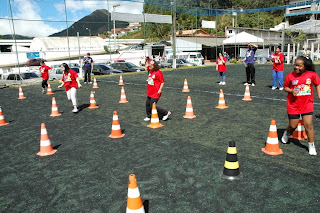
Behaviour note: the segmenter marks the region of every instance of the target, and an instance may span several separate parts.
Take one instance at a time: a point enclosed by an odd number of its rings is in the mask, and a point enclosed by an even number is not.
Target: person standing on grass
[[[286,76],[284,86],[284,90],[288,93],[287,98],[287,111],[289,120],[289,124],[286,130],[285,130],[281,139],[282,143],[287,144],[289,137],[298,126],[300,115],[303,121],[306,133],[308,137],[309,145],[308,143],[309,155],[317,155],[316,149],[314,143],[313,113],[314,109],[313,90],[312,84],[314,85],[319,99],[320,99],[320,81],[319,76],[315,73],[315,69],[312,60],[308,58],[303,56],[299,56],[295,61],[294,66],[294,71],[290,73]]]
[[[87,83],[92,84],[91,79],[91,73],[93,69],[93,63],[94,63],[92,58],[90,57],[90,53],[87,53],[87,56],[83,58],[84,68],[85,74],[84,81],[85,85]]]
[[[51,67],[47,66],[44,61],[41,60],[40,63],[40,67],[39,69],[41,74],[42,80],[42,94],[45,94],[45,88],[48,87],[48,82],[47,84],[49,77],[49,72],[51,69]]]
[[[78,110],[77,105],[78,107],[77,98],[77,89],[82,87],[79,80],[78,75],[75,71],[69,68],[68,64],[64,63],[61,66],[61,67],[63,71],[62,84],[57,87],[60,88],[63,86],[65,87],[65,92],[66,90],[68,100],[71,100],[74,108],[74,109],[71,111],[75,113],[79,111]]]
[[[275,90],[277,87],[277,79],[279,83],[279,90],[283,90],[283,80],[284,62],[284,56],[281,52],[281,49],[278,47],[277,46],[275,53],[276,54],[271,55],[271,60],[273,63],[273,79],[272,90]]]
[[[143,120],[145,121],[149,121],[151,120],[152,108],[153,103],[157,103],[161,96],[163,87],[164,87],[164,80],[162,72],[160,71],[160,67],[156,61],[150,60],[150,61],[148,65],[150,69],[150,71],[148,77],[147,94],[146,107],[146,111],[147,117]],[[156,106],[158,114],[161,119],[162,116],[162,120],[167,120],[171,113],[170,111],[163,109],[157,106]]]
[[[241,61],[245,61],[246,65],[246,74],[247,80],[245,84],[243,85],[250,84],[253,86],[255,86],[255,69],[254,65],[255,61],[254,56],[255,58],[255,53],[258,47],[257,45],[250,43],[248,43],[248,49],[246,52],[245,58]]]
[[[219,85],[224,85],[226,84],[225,79],[225,73],[227,68],[226,67],[226,58],[220,53],[219,52],[219,57],[216,61],[216,69],[219,73],[220,79]]]

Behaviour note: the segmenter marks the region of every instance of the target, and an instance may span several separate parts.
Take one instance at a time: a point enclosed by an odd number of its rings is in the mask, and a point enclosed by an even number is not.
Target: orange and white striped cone
[[[226,107],[224,96],[223,91],[224,90],[220,89],[220,93],[219,98],[218,106],[215,107],[219,109],[225,109],[229,107],[227,105]]]
[[[120,76],[119,83],[118,85],[124,85],[123,79],[121,74]]]
[[[98,106],[97,106],[94,95],[94,91],[91,91],[90,98],[90,104],[88,108],[91,109],[95,109],[100,107]]]
[[[51,86],[48,82],[48,84],[47,93],[45,94],[50,95],[54,94],[52,91]]]
[[[308,138],[306,134],[305,129],[304,127],[302,118],[300,116],[299,122],[297,127],[294,131],[292,135],[289,137],[292,138],[299,140],[306,140]]]
[[[159,122],[159,119],[155,103],[153,103],[152,108],[151,121],[149,125],[146,127],[153,128],[159,128],[164,126]]]
[[[93,87],[91,88],[99,88],[97,84],[97,82],[96,78],[94,78]]]
[[[53,149],[52,145],[51,145],[49,137],[44,123],[42,123],[41,126],[40,146],[40,150],[37,154],[37,155],[41,156],[45,156],[52,155],[58,150]]]
[[[57,104],[55,98],[56,97],[52,97],[52,106],[51,115],[49,116],[53,117],[60,116],[61,115],[58,110]]]
[[[134,174],[130,174],[129,177],[128,187],[127,206],[126,213],[145,213],[145,210],[143,204],[138,187],[138,185],[136,181],[136,178]]]
[[[121,90],[121,94],[119,103],[128,103],[128,101],[126,97],[124,87],[122,86]]]
[[[124,135],[122,132],[118,118],[117,111],[114,111],[113,114],[113,118],[112,127],[111,134],[108,136],[111,138],[120,138],[124,137],[125,133]]]
[[[3,114],[1,106],[0,107],[0,126],[4,126],[10,124],[7,122],[6,121]]]
[[[184,116],[183,117],[187,119],[192,119],[197,117],[194,115],[192,104],[191,99],[191,98],[189,95],[187,99],[186,111]]]
[[[274,118],[271,122],[269,130],[268,138],[266,144],[265,148],[262,148],[262,151],[267,154],[270,155],[279,155],[283,154],[283,151],[280,149],[279,144],[278,136],[277,131],[276,122]]]
[[[188,87],[187,79],[185,79],[184,82],[184,86],[182,92],[190,92],[189,88]]]
[[[242,100],[246,101],[250,101],[253,99],[251,99],[249,86],[247,83],[246,86],[244,97]]]
[[[19,87],[19,94],[18,99],[25,99],[26,98],[23,93],[22,87],[20,85]]]

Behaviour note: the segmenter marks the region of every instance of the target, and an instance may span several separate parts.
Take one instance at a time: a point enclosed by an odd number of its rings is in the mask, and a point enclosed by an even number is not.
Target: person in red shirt
[[[151,117],[152,107],[153,103],[157,103],[161,96],[163,87],[165,82],[163,76],[162,72],[160,70],[160,66],[155,61],[151,60],[150,61],[148,65],[150,69],[150,71],[148,77],[147,95],[146,106],[146,111],[147,117],[143,120],[148,121],[150,121]],[[163,109],[158,106],[156,106],[158,114],[160,119],[162,118],[162,120],[167,120],[171,113],[170,111]]]
[[[219,73],[220,78],[220,82],[219,85],[224,85],[226,84],[225,79],[225,73],[227,69],[226,66],[226,58],[220,53],[219,52],[219,57],[216,61],[216,69]]]
[[[51,69],[51,67],[47,66],[44,61],[40,61],[40,65],[41,65],[39,69],[41,74],[42,80],[43,78],[42,83],[42,93],[45,94],[45,88],[48,87],[47,80],[48,82],[49,76],[49,72]]]
[[[319,76],[315,73],[315,69],[312,60],[303,56],[299,56],[295,61],[294,67],[294,71],[290,73],[286,76],[284,86],[284,90],[288,93],[287,98],[287,111],[289,120],[289,124],[282,137],[281,140],[284,144],[288,142],[289,137],[298,126],[300,116],[301,116],[304,124],[309,143],[309,155],[317,155],[314,143],[313,113],[314,109],[313,89],[312,85],[314,85],[316,89],[319,100],[320,98],[320,81]]]
[[[278,47],[276,50],[275,54],[271,55],[271,60],[273,63],[273,79],[272,90],[275,90],[277,87],[277,80],[278,78],[279,86],[279,90],[283,90],[283,79],[284,61],[284,56],[281,52],[281,49]]]
[[[78,112],[78,107],[77,109],[78,102],[77,104],[77,99],[76,92],[77,94],[77,89],[82,87],[79,80],[78,75],[75,71],[69,68],[68,64],[64,63],[61,65],[62,71],[63,69],[62,84],[57,87],[60,88],[63,86],[65,87],[65,92],[66,90],[68,100],[71,100],[74,107],[75,108],[71,111],[75,113]]]

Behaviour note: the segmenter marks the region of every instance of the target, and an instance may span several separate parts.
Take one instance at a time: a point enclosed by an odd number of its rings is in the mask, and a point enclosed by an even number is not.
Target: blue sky
[[[14,26],[16,34],[35,37],[43,37],[62,30],[66,28],[65,17],[65,11],[64,0],[10,0],[14,20],[15,19],[21,19],[14,21]],[[108,4],[111,12],[112,10],[112,5],[121,4],[114,10],[117,12],[137,14],[142,13],[143,4],[138,2],[143,2],[143,0],[121,0],[117,1],[97,0],[66,0],[68,21],[77,21],[87,15],[88,15],[97,9],[108,9]],[[9,34],[13,34],[13,26],[12,28],[9,0],[0,0],[0,35]],[[72,22],[68,24],[71,26]]]

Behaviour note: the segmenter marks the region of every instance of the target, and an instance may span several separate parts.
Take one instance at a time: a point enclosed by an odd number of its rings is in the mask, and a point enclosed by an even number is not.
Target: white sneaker
[[[288,141],[289,137],[286,130],[285,130],[281,139],[282,143],[286,144]]]
[[[219,85],[222,85],[222,82],[219,82]]]
[[[162,120],[167,120],[168,118],[171,114],[171,113],[172,112],[168,111],[167,115],[163,116]]]
[[[313,156],[317,155],[316,149],[314,145],[314,143],[309,143],[309,155],[313,155]]]
[[[272,87],[272,90],[274,90],[278,87]]]
[[[280,91],[284,89],[283,88],[279,88]]]
[[[43,88],[42,93],[43,94],[45,94],[45,90]]]
[[[92,84],[92,82],[87,83],[90,84]]]
[[[75,108],[71,111],[75,113],[79,111],[77,108]]]
[[[147,117],[143,119],[145,120],[143,121],[150,121],[152,119],[148,117]]]
[[[222,82],[222,85],[226,85],[226,82]]]
[[[252,85],[249,83],[244,83],[244,85]]]
[[[255,86],[254,82],[253,84],[252,82],[251,86]]]

